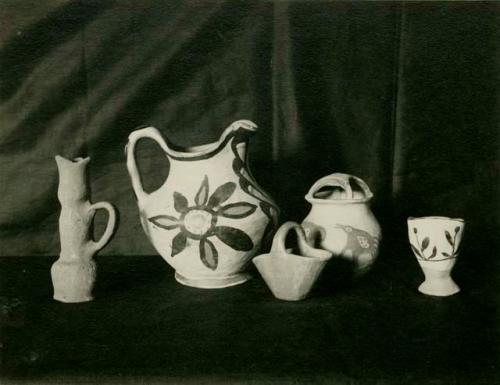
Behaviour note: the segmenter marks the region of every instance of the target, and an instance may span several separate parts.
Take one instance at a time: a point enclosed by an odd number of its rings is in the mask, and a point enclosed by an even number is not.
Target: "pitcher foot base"
[[[175,275],[175,279],[180,283],[186,286],[207,289],[211,289],[224,288],[241,284],[247,281],[253,277],[250,274],[244,273],[235,274],[230,276],[219,278],[188,278],[176,272]]]

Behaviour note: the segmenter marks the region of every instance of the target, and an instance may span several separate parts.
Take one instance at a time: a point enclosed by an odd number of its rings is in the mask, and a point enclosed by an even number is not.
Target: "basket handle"
[[[297,223],[292,221],[288,221],[281,225],[274,237],[271,249],[272,254],[289,254],[286,249],[285,241],[289,231],[293,230],[296,232],[298,239],[298,244],[300,252],[304,257],[324,259],[328,259],[331,257],[331,253],[325,250],[315,248],[309,245],[306,240],[306,236],[303,228]]]

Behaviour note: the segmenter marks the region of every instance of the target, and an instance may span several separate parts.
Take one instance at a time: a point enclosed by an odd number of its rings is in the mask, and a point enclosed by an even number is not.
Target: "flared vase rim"
[[[55,158],[56,161],[64,161],[68,163],[77,165],[79,164],[86,163],[90,161],[90,157],[84,157],[78,156],[80,157],[67,158],[60,155],[56,155]]]

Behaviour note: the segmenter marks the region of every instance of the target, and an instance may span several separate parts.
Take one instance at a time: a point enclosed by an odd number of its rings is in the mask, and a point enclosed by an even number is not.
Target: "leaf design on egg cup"
[[[456,242],[456,238],[460,229],[457,225],[454,230],[454,234],[453,238],[448,230],[444,230],[444,234],[447,241],[452,247],[451,253],[443,252],[439,253],[445,258],[436,259],[434,258],[438,255],[436,246],[433,247],[430,256],[425,256],[424,252],[428,247],[430,243],[429,237],[425,237],[420,243],[418,236],[418,230],[413,227],[413,231],[418,248],[410,243],[412,250],[418,259],[425,261],[437,262],[456,258],[458,255],[458,249],[455,249]]]

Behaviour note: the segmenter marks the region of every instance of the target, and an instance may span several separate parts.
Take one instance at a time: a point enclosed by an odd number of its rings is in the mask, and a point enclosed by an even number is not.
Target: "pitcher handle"
[[[127,144],[125,148],[127,159],[127,167],[131,180],[133,188],[139,202],[146,198],[149,194],[144,191],[141,180],[135,157],[135,146],[140,139],[149,138],[157,142],[162,149],[166,152],[168,152],[168,148],[166,143],[158,130],[153,127],[147,127],[132,132],[129,136]]]
[[[90,210],[93,211],[92,216],[94,216],[97,210],[102,209],[108,211],[108,220],[105,231],[101,237],[98,241],[92,241],[95,252],[99,251],[106,246],[115,232],[117,223],[117,216],[116,209],[111,203],[103,201],[95,203],[90,206]]]
[[[271,249],[272,252],[276,252],[282,254],[287,254],[285,243],[286,237],[288,235],[289,231],[293,229],[297,233],[298,243],[299,249],[302,255],[306,257],[311,257],[323,259],[328,259],[331,257],[331,253],[325,250],[315,248],[309,245],[306,240],[306,236],[303,228],[297,223],[292,221],[288,221],[281,225],[277,231],[274,237]]]

